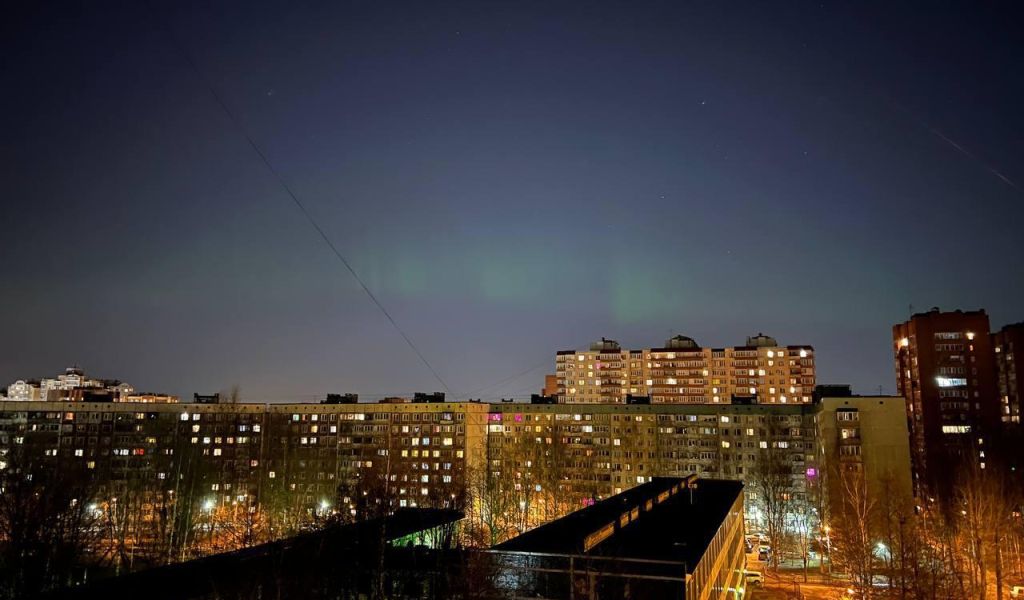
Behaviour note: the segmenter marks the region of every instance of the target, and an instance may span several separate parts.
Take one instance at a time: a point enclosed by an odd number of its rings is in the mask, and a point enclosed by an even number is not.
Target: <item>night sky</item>
[[[559,349],[582,347],[604,335],[631,347],[652,346],[680,332],[707,346],[737,345],[758,331],[817,349],[820,382],[851,382],[860,393],[894,392],[889,328],[915,310],[986,307],[995,327],[1024,319],[1024,20],[1010,3],[881,3],[719,2],[216,3],[146,2],[19,3],[0,26],[0,215],[0,387],[18,378],[50,376],[77,362],[90,374],[127,380],[140,389],[188,395],[238,386],[250,401],[310,400],[327,392],[359,392],[365,397],[443,389],[311,226],[245,139],[249,134],[341,252],[457,396],[522,397],[538,390]],[[207,81],[233,112],[242,129],[217,105]]]

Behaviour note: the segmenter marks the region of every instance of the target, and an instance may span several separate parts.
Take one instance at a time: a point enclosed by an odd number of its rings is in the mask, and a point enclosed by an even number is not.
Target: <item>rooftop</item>
[[[734,504],[742,496],[743,486],[741,482],[691,478],[658,478],[532,530],[495,547],[501,551],[561,554],[570,554],[683,562],[690,573],[697,564]]]
[[[74,600],[91,598],[134,599],[143,596],[150,600],[205,599],[215,597],[258,597],[257,589],[276,590],[282,583],[301,590],[303,584],[319,584],[327,571],[335,575],[348,569],[369,571],[373,566],[374,554],[383,542],[391,542],[419,532],[453,524],[464,517],[461,512],[441,509],[409,509],[403,508],[388,517],[364,521],[348,525],[338,525],[245,549],[205,557],[110,578],[95,580],[86,585],[56,591],[44,596],[51,600]],[[226,590],[248,590],[246,595],[219,595]]]

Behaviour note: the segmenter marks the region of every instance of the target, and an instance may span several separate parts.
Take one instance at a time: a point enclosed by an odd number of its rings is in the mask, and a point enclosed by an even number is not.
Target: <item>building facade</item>
[[[1019,426],[1021,422],[1022,406],[1022,394],[1024,394],[1024,369],[1018,369],[1016,365],[1024,358],[1024,322],[1004,326],[999,332],[992,333],[992,344],[998,380],[997,384],[1000,404],[999,411],[1000,420],[1004,425]]]
[[[928,312],[915,314],[908,321],[893,326],[893,344],[898,393],[905,398],[915,487],[919,490],[937,485],[948,486],[955,473],[955,465],[964,460],[976,460],[983,468],[986,441],[990,443],[999,426],[999,404],[989,320],[984,310],[943,312],[936,308]]]
[[[744,346],[721,348],[702,348],[690,337],[676,336],[666,341],[663,347],[624,351],[615,340],[604,339],[591,345],[588,351],[559,351],[556,356],[557,397],[559,402],[578,404],[625,404],[630,396],[643,396],[658,404],[728,404],[735,398],[749,398],[759,403],[786,404],[809,403],[816,383],[814,353],[812,346],[780,346],[774,338],[760,334],[749,338]]]
[[[491,404],[487,420],[487,473],[516,522],[513,534],[660,476],[681,477],[692,475],[746,482],[747,515],[757,520],[761,503],[758,479],[768,456],[790,482],[785,486],[795,506],[812,507],[819,502],[817,427],[818,405],[714,405],[676,404],[672,405],[544,404]]]
[[[817,419],[819,429],[818,438],[821,455],[818,461],[823,467],[822,476],[828,514],[831,519],[843,519],[850,489],[857,489],[853,482],[862,482],[869,496],[891,507],[908,508],[913,500],[910,450],[905,401],[902,396],[851,396],[825,398],[821,399],[821,409]]]
[[[390,497],[396,507],[450,506],[464,499],[466,469],[483,460],[486,405],[473,403],[369,404],[174,404],[0,401],[0,472],[27,469],[81,470],[90,473],[100,487],[98,497],[123,497],[128,490],[137,492],[149,501],[186,493],[207,507],[283,502],[296,509],[356,510],[360,503]],[[347,488],[353,491],[338,507],[338,490]],[[371,487],[376,480],[388,480],[388,488]],[[361,499],[362,492],[375,492],[376,498]]]
[[[815,492],[817,467],[815,405],[588,405],[455,402],[380,404],[178,404],[0,401],[0,471],[6,474],[26,469],[59,469],[85,471],[100,484],[99,497],[123,497],[129,488],[158,503],[184,493],[208,507],[284,503],[293,510],[372,511],[372,503],[386,498],[397,507],[457,507],[482,490],[499,491],[521,518],[509,534],[660,476],[697,475],[738,480],[751,478],[763,452],[778,456],[790,469],[794,498],[802,499]],[[758,493],[753,489],[748,497],[756,503]]]

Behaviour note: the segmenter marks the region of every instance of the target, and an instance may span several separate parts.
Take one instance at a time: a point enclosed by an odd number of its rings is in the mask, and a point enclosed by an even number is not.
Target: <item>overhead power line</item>
[[[169,24],[160,20],[152,6],[150,6],[158,20],[164,24],[172,42],[201,81],[206,87],[216,102],[245,139],[267,169],[336,257],[340,261],[370,299],[400,335],[447,393],[452,394],[451,390],[440,375],[366,284],[349,262],[339,250],[290,187],[240,121],[235,115],[190,54],[174,33]]]
[[[550,366],[552,361],[549,359],[541,363],[519,373],[512,375],[493,383],[462,394],[462,397],[472,397],[482,392],[520,378],[542,367]]]

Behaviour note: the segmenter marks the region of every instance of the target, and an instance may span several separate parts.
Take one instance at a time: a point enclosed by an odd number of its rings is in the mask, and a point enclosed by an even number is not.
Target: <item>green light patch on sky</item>
[[[648,267],[642,267],[620,260],[615,265],[610,283],[609,298],[611,315],[617,323],[623,324],[670,319],[679,313],[683,306],[685,296],[683,276],[678,269],[652,269]]]

